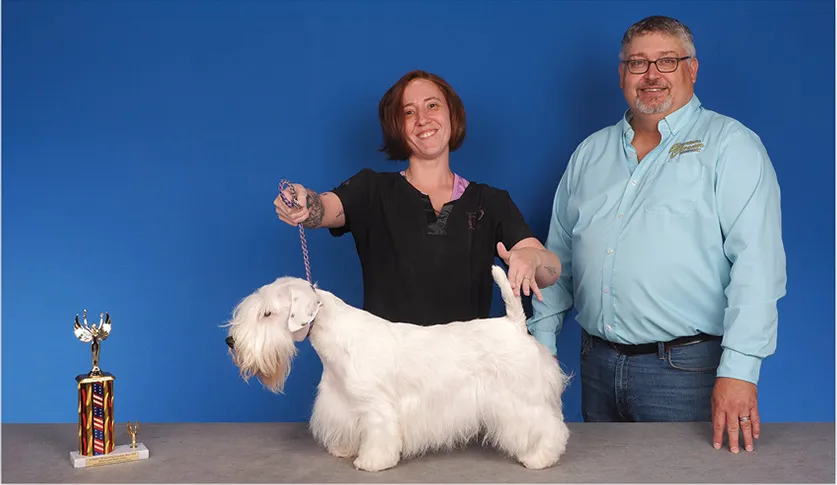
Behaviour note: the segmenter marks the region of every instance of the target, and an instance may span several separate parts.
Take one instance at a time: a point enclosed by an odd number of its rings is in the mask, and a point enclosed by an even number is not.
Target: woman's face
[[[434,82],[423,79],[413,79],[406,87],[403,96],[404,130],[404,136],[412,151],[412,158],[432,160],[448,154],[451,131],[450,112],[444,94]]]

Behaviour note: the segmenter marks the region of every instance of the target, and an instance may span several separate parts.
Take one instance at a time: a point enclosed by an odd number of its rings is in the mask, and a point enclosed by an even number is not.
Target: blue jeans
[[[711,421],[711,397],[722,350],[720,339],[690,344],[666,350],[660,343],[656,353],[629,356],[622,354],[606,343],[592,337],[582,330],[581,357],[580,365],[582,388],[582,414],[586,422],[666,422]]]

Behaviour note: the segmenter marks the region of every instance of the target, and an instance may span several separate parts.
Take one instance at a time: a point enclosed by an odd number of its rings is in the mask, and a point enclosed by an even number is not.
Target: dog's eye
[[[271,316],[271,312],[265,312],[263,316],[263,317],[267,318],[265,317],[269,317]]]

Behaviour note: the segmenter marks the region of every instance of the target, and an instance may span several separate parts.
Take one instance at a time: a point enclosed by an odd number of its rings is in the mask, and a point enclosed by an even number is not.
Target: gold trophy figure
[[[78,315],[76,315],[74,325],[74,333],[79,340],[85,343],[92,341],[91,352],[92,350],[92,361],[93,365],[92,370],[88,373],[88,377],[99,376],[103,375],[98,365],[99,361],[100,346],[99,341],[104,341],[110,333],[111,329],[111,321],[108,313],[100,314],[100,320],[98,328],[95,323],[92,327],[88,327],[87,314],[86,308],[83,312],[83,326],[79,323]]]
[[[136,436],[138,432],[139,426],[139,425],[138,421],[136,421],[134,426],[132,430],[131,424],[129,421],[127,424],[128,431],[131,436],[132,440],[131,444],[131,448],[136,448]]]

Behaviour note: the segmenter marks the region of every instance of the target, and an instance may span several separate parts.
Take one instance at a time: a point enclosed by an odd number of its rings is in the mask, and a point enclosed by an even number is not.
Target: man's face
[[[627,103],[634,112],[634,116],[643,115],[660,115],[665,116],[685,105],[692,97],[698,69],[697,59],[680,60],[674,72],[660,72],[658,65],[650,64],[644,74],[632,74],[625,63],[620,63],[620,85]],[[625,61],[649,60],[653,61],[665,58],[680,58],[688,55],[680,41],[675,37],[660,33],[649,33],[634,38],[625,52]],[[667,65],[674,66],[670,61]],[[634,61],[634,65],[640,64]]]

